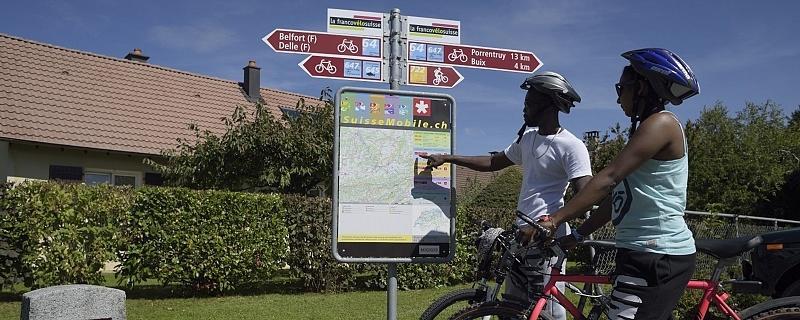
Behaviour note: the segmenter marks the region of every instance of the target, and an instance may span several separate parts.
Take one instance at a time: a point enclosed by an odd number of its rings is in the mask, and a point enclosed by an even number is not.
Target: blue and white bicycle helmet
[[[666,49],[656,48],[646,48],[625,52],[621,56],[628,60],[635,71],[643,76],[648,80],[658,96],[674,105],[679,105],[686,99],[699,93],[699,85],[697,80],[689,65],[684,62],[678,55]]]

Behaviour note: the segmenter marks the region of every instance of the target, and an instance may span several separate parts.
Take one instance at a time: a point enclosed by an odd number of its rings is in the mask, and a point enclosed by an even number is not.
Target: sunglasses
[[[636,84],[636,82],[635,80],[631,80],[631,81],[620,83],[616,83],[615,86],[616,92],[619,98],[620,96],[621,98],[622,89],[630,86]]]

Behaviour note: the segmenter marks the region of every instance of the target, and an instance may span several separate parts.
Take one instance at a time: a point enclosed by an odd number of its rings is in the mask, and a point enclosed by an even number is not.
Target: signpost
[[[407,70],[407,85],[448,88],[452,88],[462,81],[463,77],[455,68],[447,66],[423,65],[409,63]]]
[[[333,9],[328,9],[327,32],[276,29],[261,39],[275,52],[310,55],[298,64],[310,77],[390,83],[390,90],[344,87],[336,94],[335,113],[333,208],[333,256],[341,262],[374,262],[387,263],[387,319],[396,320],[397,290],[397,262],[445,262],[451,260],[455,253],[453,185],[456,168],[448,164],[427,170],[422,153],[454,153],[455,100],[448,95],[398,90],[401,84],[445,88],[453,88],[464,78],[453,66],[525,73],[532,73],[543,64],[532,52],[515,50],[462,45],[460,21],[407,16],[401,16],[398,8],[386,13]]]
[[[276,29],[261,39],[276,52],[302,54],[316,54],[340,56],[349,56],[365,58],[380,59],[383,57],[381,39],[379,38],[344,35],[326,33],[284,29]]]
[[[409,61],[416,61],[443,64],[475,68],[526,73],[531,73],[538,69],[542,64],[540,60],[531,52],[506,49],[461,45],[419,42],[415,42],[409,41],[407,57]]]

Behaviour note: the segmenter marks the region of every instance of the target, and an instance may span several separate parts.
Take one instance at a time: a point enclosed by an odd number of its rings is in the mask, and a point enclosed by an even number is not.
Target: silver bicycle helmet
[[[580,102],[581,98],[577,92],[563,76],[554,72],[543,72],[543,73],[529,77],[519,86],[525,90],[533,89],[551,96],[559,110],[565,113],[569,113],[575,102]]]

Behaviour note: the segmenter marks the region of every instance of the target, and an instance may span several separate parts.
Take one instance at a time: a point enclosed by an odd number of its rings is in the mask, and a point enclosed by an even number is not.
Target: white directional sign
[[[332,33],[344,34],[374,37],[383,37],[383,24],[384,15],[383,13],[337,9],[328,8],[327,32]]]
[[[460,36],[461,30],[460,25],[460,21],[421,17],[407,16],[405,28],[408,34],[408,40],[413,40],[434,42],[460,44]]]

